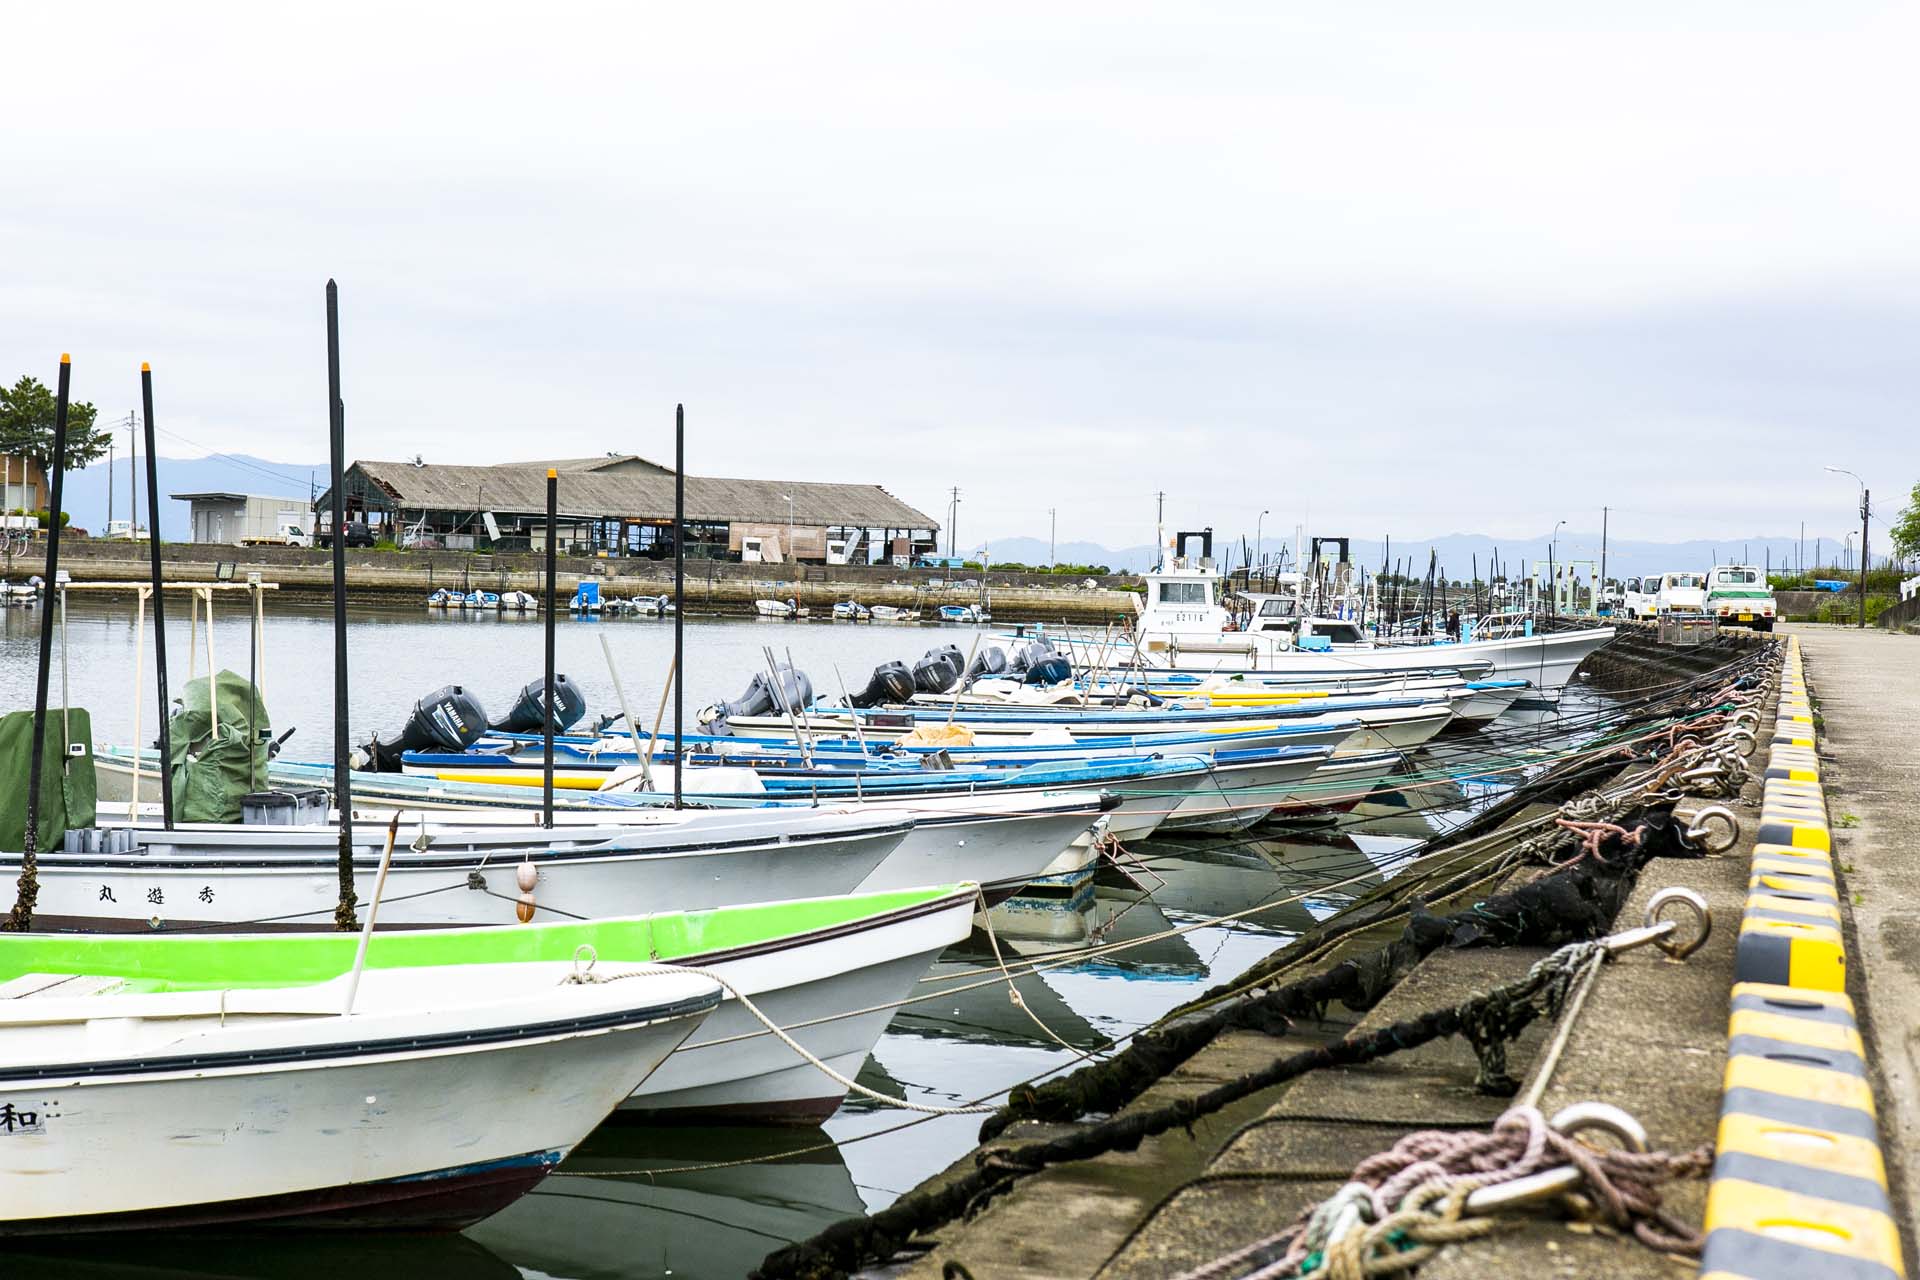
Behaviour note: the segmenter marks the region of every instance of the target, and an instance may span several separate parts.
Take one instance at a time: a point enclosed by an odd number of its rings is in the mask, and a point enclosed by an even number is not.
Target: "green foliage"
[[[51,467],[56,408],[55,393],[32,377],[23,376],[11,387],[0,387],[0,452],[33,459],[45,471]],[[80,469],[106,455],[111,436],[110,430],[95,427],[97,409],[89,402],[69,404],[66,446],[64,465],[69,469]]]
[[[1113,571],[1106,565],[1059,564],[1053,566],[1041,565],[1030,565],[1019,562],[999,561],[991,564],[990,570],[1011,573],[1048,574],[1079,577],[1108,575]],[[978,561],[967,561],[964,567],[968,570],[980,571],[984,568]]]
[[[1910,493],[1908,505],[1900,512],[1895,521],[1889,528],[1895,555],[1903,559],[1920,556],[1920,483],[1916,483]]]
[[[46,528],[49,520],[49,512],[43,508],[30,511],[16,507],[6,514],[17,516],[30,516],[36,520],[40,528]],[[72,522],[70,513],[62,511],[60,518],[61,527],[65,528]]]

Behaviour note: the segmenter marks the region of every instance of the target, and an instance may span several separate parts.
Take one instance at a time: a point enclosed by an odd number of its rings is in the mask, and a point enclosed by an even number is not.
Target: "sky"
[[[161,6],[66,3],[10,11],[0,98],[0,378],[53,378],[61,350],[73,352],[75,393],[112,418],[138,405],[138,363],[153,362],[162,453],[220,450],[301,463],[325,455],[324,283],[340,281],[348,456],[474,463],[619,451],[671,459],[673,405],[687,403],[692,473],[879,483],[943,521],[957,485],[961,541],[1047,533],[1119,547],[1151,541],[1159,493],[1169,527],[1426,536],[1544,537],[1555,523],[1652,540],[1847,529],[1861,473],[1890,517],[1919,477],[1920,170],[1910,160],[1920,11],[1896,4],[1830,3],[1378,4],[1359,14],[1269,3],[1102,4],[490,5]]]

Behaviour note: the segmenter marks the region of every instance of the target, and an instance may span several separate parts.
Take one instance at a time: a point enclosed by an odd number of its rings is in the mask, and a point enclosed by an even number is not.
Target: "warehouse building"
[[[190,541],[197,544],[300,543],[311,533],[312,511],[306,499],[216,491],[212,492],[180,493],[169,495],[175,500],[190,503]]]
[[[561,553],[628,555],[663,558],[673,555],[674,472],[635,454],[477,466],[357,460],[342,476],[347,521],[367,523],[375,537],[401,546],[544,551],[547,476],[549,468],[557,471],[557,544]],[[877,485],[689,477],[685,480],[689,556],[755,562],[902,564],[936,549],[939,525]],[[323,530],[330,519],[331,489],[314,503]]]

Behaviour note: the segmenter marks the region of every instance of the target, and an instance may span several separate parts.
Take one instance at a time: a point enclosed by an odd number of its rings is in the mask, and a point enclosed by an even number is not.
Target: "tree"
[[[1916,483],[1911,491],[1909,503],[1889,529],[1896,555],[1902,559],[1920,556],[1920,483]]]
[[[36,461],[45,472],[52,462],[56,401],[53,391],[30,376],[23,376],[10,388],[0,386],[0,453],[22,456]],[[69,469],[80,469],[106,455],[111,436],[108,430],[95,428],[96,408],[89,402],[69,403],[64,465]]]

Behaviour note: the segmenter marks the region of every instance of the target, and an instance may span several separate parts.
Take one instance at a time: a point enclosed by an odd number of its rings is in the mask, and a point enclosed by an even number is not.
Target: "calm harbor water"
[[[978,1117],[922,1117],[855,1098],[821,1127],[792,1130],[609,1124],[535,1193],[459,1236],[437,1237],[128,1238],[51,1244],[15,1241],[8,1260],[25,1275],[338,1277],[349,1268],[384,1275],[632,1280],[668,1276],[720,1280],[745,1275],[768,1251],[854,1213],[882,1206],[972,1148]],[[1005,947],[1047,967],[1017,981],[1045,1032],[1009,1001],[1003,983],[964,987],[995,962],[979,938],[944,955],[915,1002],[899,1012],[860,1076],[862,1084],[890,1096],[949,1107],[1074,1063],[1081,1054],[1146,1025],[1387,877],[1438,818],[1416,810],[1286,839],[1188,838],[1143,843],[1136,883],[1104,876],[1092,905],[1027,904]],[[540,672],[542,636],[537,620],[445,617],[419,612],[353,610],[350,637],[354,739],[398,727],[415,698],[444,683],[463,683],[498,710]],[[933,644],[972,642],[958,627],[689,621],[686,628],[687,711],[741,692],[768,646],[810,672],[822,692],[835,693],[834,664],[854,688],[879,661],[914,658]],[[276,730],[298,727],[286,756],[320,760],[330,753],[331,635],[325,609],[278,606],[267,617],[262,688]],[[97,742],[126,742],[132,734],[134,645],[131,606],[93,602],[69,608],[66,660],[71,701],[92,711]],[[558,665],[586,691],[590,716],[615,706],[599,638],[606,635],[637,717],[651,723],[672,651],[672,625],[655,620],[613,619],[559,626]],[[35,610],[0,611],[0,709],[31,707],[38,622]],[[236,607],[215,621],[214,651],[221,664],[246,673],[247,621]],[[168,628],[175,690],[187,678],[187,625],[180,619]],[[1169,932],[1263,904],[1272,908],[1239,921]],[[155,725],[149,648],[142,736]],[[688,1172],[685,1166],[751,1159],[756,1163]],[[1126,949],[1087,954],[1088,943],[1132,942]],[[1455,807],[1473,798],[1454,789],[1442,802]]]

